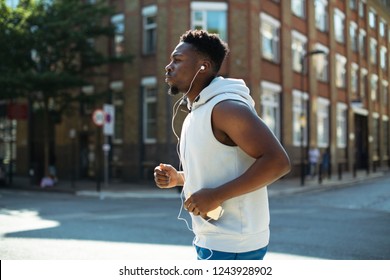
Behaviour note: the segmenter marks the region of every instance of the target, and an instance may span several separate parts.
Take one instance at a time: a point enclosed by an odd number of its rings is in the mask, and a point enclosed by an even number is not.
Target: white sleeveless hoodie
[[[253,100],[249,94],[249,90],[243,80],[233,79],[225,79],[217,76],[200,94],[192,106],[191,111],[187,116],[183,124],[180,142],[180,157],[183,167],[185,178],[184,192],[185,198],[203,188],[215,188],[238,177],[243,173],[254,163],[255,159],[249,156],[238,147],[227,146],[219,142],[215,137],[212,130],[211,117],[212,111],[215,105],[224,100],[237,100],[245,103],[255,112]],[[240,253],[256,250],[267,246],[269,241],[269,212],[267,186],[253,192],[225,201],[222,205],[224,212],[223,216],[218,220],[207,221],[198,216],[192,216],[193,229],[196,236],[194,243],[198,246],[219,251]]]

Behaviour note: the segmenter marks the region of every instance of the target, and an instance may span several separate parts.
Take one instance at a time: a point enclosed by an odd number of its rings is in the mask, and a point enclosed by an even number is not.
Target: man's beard
[[[174,96],[178,95],[180,93],[179,89],[175,86],[170,86],[168,90],[168,94]]]

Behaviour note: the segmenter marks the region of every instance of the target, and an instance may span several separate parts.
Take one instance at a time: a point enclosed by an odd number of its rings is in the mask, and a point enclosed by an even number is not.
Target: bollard
[[[338,166],[338,176],[339,180],[342,180],[342,163],[339,163]]]
[[[319,172],[318,179],[319,184],[322,184],[322,181],[323,177],[322,179],[323,169],[323,165],[321,164],[319,168]]]

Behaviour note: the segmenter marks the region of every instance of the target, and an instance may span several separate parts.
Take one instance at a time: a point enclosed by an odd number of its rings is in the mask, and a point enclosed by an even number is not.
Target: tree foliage
[[[106,5],[104,0],[91,4],[87,1],[77,0],[20,0],[16,8],[7,6],[6,0],[0,0],[0,99],[13,98],[21,96],[27,98],[32,102],[42,104],[41,108],[44,113],[45,130],[48,130],[50,111],[55,111],[56,115],[60,115],[73,102],[86,98],[77,93],[82,86],[90,84],[93,77],[107,75],[102,70],[104,65],[115,62],[130,62],[130,55],[124,55],[119,58],[110,56],[105,52],[101,52],[96,46],[98,42],[104,42],[106,47],[115,34],[115,27],[110,23],[110,18],[113,14],[112,8]]]

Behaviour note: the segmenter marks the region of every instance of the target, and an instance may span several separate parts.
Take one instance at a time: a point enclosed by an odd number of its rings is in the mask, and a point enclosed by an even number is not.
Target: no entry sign
[[[105,115],[104,111],[100,109],[96,109],[93,113],[92,118],[93,122],[98,126],[103,126],[105,122]]]

